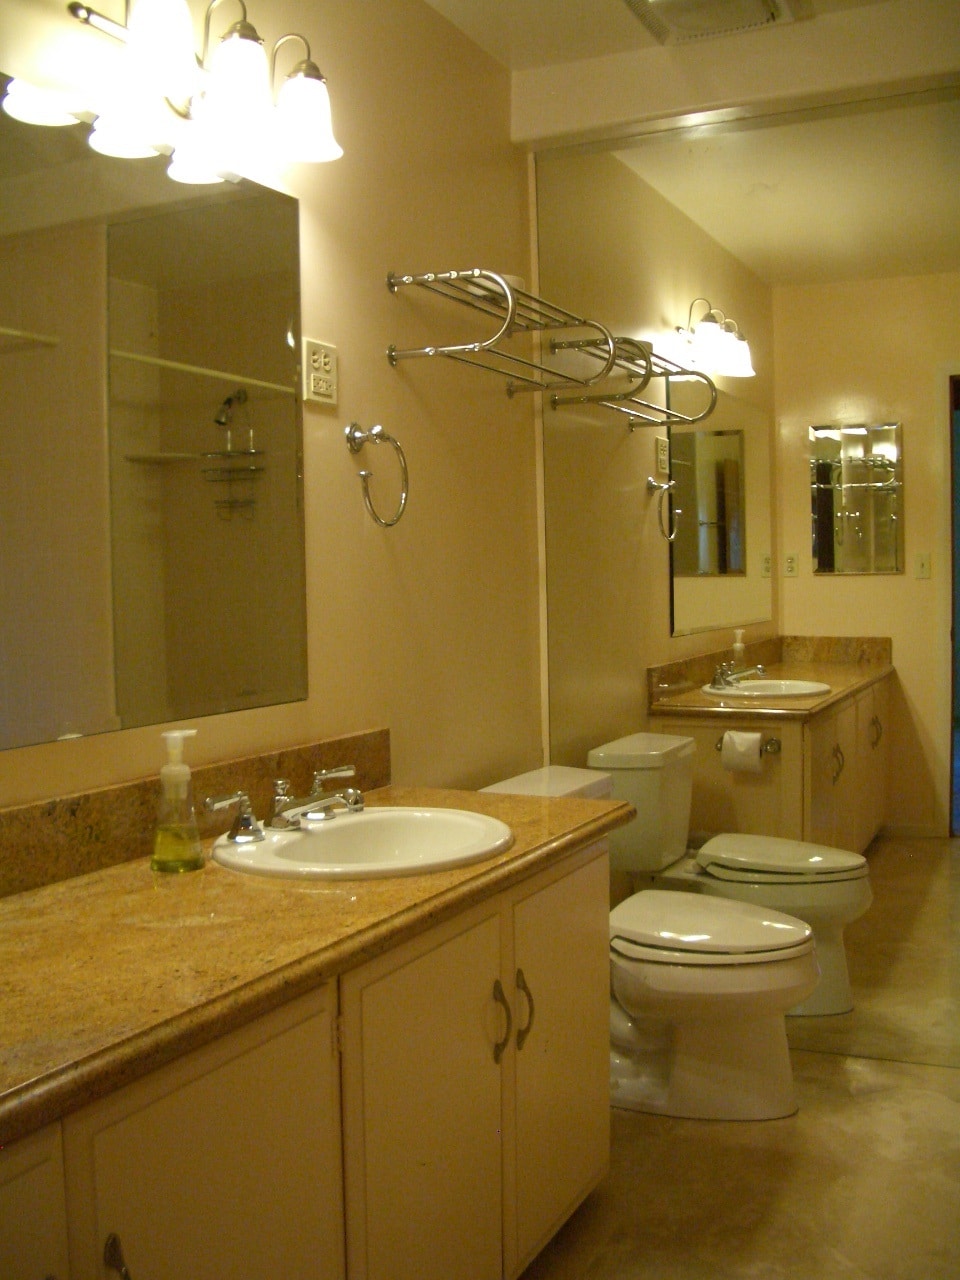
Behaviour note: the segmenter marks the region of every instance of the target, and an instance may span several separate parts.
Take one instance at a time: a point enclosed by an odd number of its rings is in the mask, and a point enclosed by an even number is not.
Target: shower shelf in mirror
[[[37,333],[6,326],[0,326],[0,353],[11,353],[37,347],[56,347],[61,339],[55,336]]]
[[[402,359],[442,356],[477,366],[507,378],[507,395],[525,391],[547,391],[552,409],[575,404],[594,404],[625,416],[631,429],[642,424],[696,423],[707,417],[715,406],[717,394],[713,382],[703,373],[687,369],[655,353],[651,344],[634,338],[616,337],[605,325],[579,316],[531,294],[499,273],[477,269],[415,275],[388,274],[387,286],[395,294],[404,286],[416,286],[461,304],[492,318],[497,326],[490,337],[480,340],[406,349],[389,346],[388,359],[395,367]],[[671,377],[700,382],[707,397],[703,409],[695,414],[686,414],[641,396],[653,379],[662,379],[666,385]],[[518,336],[538,335],[561,330],[572,336],[539,341],[537,354],[524,355],[501,345]],[[551,356],[570,353],[566,367],[545,362],[545,347]],[[570,359],[577,361],[576,369],[569,366]]]
[[[110,357],[140,363],[173,371],[197,375],[235,383],[239,386],[277,392],[285,395],[296,396],[296,389],[294,385],[277,383],[227,371],[208,368],[170,360],[150,355],[123,350],[111,349],[109,353]]]

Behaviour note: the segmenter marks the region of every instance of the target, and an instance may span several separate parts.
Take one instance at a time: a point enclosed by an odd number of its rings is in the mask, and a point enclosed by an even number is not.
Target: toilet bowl
[[[611,1008],[611,1102],[615,1106],[681,1117],[719,1119],[769,1119],[791,1114],[796,1108],[784,1021],[784,1011],[810,994],[819,979],[811,927],[783,914],[746,903],[659,888],[638,893],[616,906],[610,916]],[[592,770],[553,766],[494,784],[484,790],[533,795],[613,795],[615,778]],[[682,811],[682,770],[650,776],[657,789],[657,815],[683,850],[689,809]],[[609,837],[612,859],[621,866],[625,855],[614,831]]]
[[[872,900],[867,861],[855,852],[775,837],[730,833],[712,837],[694,855],[686,852],[695,744],[691,738],[639,732],[590,751],[587,764],[610,775],[613,795],[633,803],[639,816],[611,836],[611,863],[655,888],[695,891],[707,895],[767,907],[802,920],[812,928],[822,977],[817,988],[788,1012],[794,1016],[847,1013],[853,1005],[843,937],[845,926],[865,913]]]
[[[740,1120],[775,1119],[795,1113],[796,1105],[784,1018],[787,1009],[814,991],[819,976],[811,928],[802,922],[766,908],[684,892],[656,889],[641,891],[615,907],[610,916],[611,988],[611,1101],[614,1106],[684,1118]]]

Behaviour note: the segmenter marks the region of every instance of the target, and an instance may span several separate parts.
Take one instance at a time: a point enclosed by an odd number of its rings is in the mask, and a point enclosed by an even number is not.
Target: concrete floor
[[[523,1274],[527,1280],[960,1280],[960,840],[884,840],[868,851],[875,902],[866,916],[847,930],[846,940],[856,1009],[848,1015],[787,1020],[800,1112],[789,1119],[756,1123],[686,1121],[613,1110],[611,1174]]]

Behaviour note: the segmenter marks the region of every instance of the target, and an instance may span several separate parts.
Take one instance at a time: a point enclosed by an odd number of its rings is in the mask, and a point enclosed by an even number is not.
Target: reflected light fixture
[[[718,376],[733,377],[755,377],[748,341],[737,324],[702,296],[691,301],[686,328],[678,326],[676,330],[679,363],[685,363],[698,370]],[[706,311],[695,325],[693,321],[694,307],[699,303],[706,304]]]
[[[330,102],[326,82],[312,58],[307,39],[293,32],[276,41],[270,58],[242,0],[232,0],[241,14],[215,43],[211,39],[211,18],[224,0],[210,0],[205,13],[202,56],[194,55],[192,18],[186,0],[127,0],[126,23],[115,22],[83,3],[68,3],[68,12],[79,21],[123,43],[112,83],[99,87],[97,103],[80,106],[57,91],[12,80],[1,105],[7,113],[28,123],[63,125],[93,119],[90,146],[104,154],[130,159],[170,153],[169,176],[183,182],[210,183],[237,177],[247,161],[269,151],[289,162],[325,163],[344,154],[333,136]],[[277,54],[289,41],[301,41],[305,51],[275,94]]]
[[[40,87],[14,77],[8,84],[2,104],[3,111],[12,118],[27,124],[58,127],[76,124],[82,115],[75,96],[53,89]]]

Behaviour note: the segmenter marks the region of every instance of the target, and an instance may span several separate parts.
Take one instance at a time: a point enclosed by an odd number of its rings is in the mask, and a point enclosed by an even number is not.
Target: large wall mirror
[[[163,160],[128,162],[98,156],[85,145],[86,126],[54,130],[24,125],[0,113],[0,453],[4,498],[0,512],[0,746],[5,748],[305,698],[306,670],[301,410],[298,389],[300,304],[297,201],[248,183],[189,189],[167,179]]]
[[[771,414],[729,381],[721,385],[715,411],[701,424],[641,427],[631,435],[612,414],[546,413],[544,427],[547,602],[551,626],[551,685],[579,687],[578,656],[561,652],[562,638],[583,630],[569,558],[596,542],[602,546],[600,562],[607,565],[618,546],[623,563],[609,566],[609,626],[630,637],[650,603],[634,598],[639,571],[628,555],[645,522],[645,481],[654,468],[654,436],[670,435],[673,477],[682,493],[673,503],[682,510],[678,543],[670,546],[671,584],[657,610],[675,636],[766,621],[772,617],[770,467]],[[619,154],[572,150],[544,153],[537,157],[537,207],[541,291],[548,300],[598,319],[618,333],[656,340],[685,317],[690,301],[702,286],[698,253],[704,257],[703,274],[716,269],[710,249]],[[727,467],[730,524],[721,571],[714,502],[703,483],[702,497],[692,493],[697,466],[713,468],[707,453],[721,441],[734,449],[739,492],[734,496],[732,466]],[[671,377],[668,387],[653,390],[676,412],[696,417],[704,405],[700,384]],[[690,271],[690,290],[677,279]]]
[[[811,484],[812,548],[815,573],[895,573],[904,571],[904,541],[901,427],[899,423],[814,426],[809,430]]]

